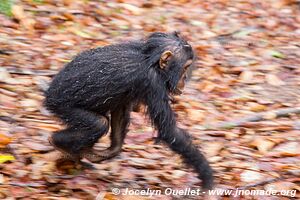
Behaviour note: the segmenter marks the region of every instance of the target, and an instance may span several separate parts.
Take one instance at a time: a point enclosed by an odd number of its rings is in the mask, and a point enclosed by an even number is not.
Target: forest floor
[[[144,113],[131,113],[132,123],[121,154],[115,158],[98,164],[92,163],[77,167],[71,162],[57,163],[58,154],[48,142],[47,138],[55,131],[62,128],[62,124],[43,107],[43,92],[47,87],[52,77],[77,54],[83,50],[127,40],[141,38],[155,31],[169,32],[177,30],[187,39],[194,48],[198,57],[192,79],[181,96],[176,98],[177,102],[172,106],[178,115],[178,124],[194,136],[194,141],[205,154],[214,170],[216,188],[235,192],[238,188],[245,190],[278,190],[275,196],[259,195],[218,195],[217,199],[292,199],[300,198],[300,21],[300,1],[292,0],[241,1],[235,0],[190,1],[185,0],[163,1],[105,1],[37,0],[18,1],[10,5],[9,0],[4,0],[0,7],[0,30],[0,198],[17,199],[120,199],[124,200],[143,199],[202,199],[203,195],[168,195],[165,190],[169,188],[175,191],[188,188],[199,189],[201,185],[195,174],[182,163],[180,158],[162,144],[155,144],[153,138],[157,135]],[[114,192],[119,189],[124,193],[126,189],[139,191],[149,189],[155,191],[162,191],[160,195],[150,197],[142,195],[115,195]],[[110,144],[107,136],[99,141],[95,148],[104,148]]]

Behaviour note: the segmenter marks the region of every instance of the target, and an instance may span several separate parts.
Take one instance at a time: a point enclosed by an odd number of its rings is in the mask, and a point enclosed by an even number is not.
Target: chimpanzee
[[[120,153],[130,119],[130,113],[132,106],[141,103],[145,104],[153,124],[158,131],[158,141],[163,141],[175,152],[181,155],[185,162],[195,169],[203,183],[203,188],[211,190],[213,183],[212,170],[202,153],[192,144],[192,140],[186,131],[177,127],[175,117],[169,102],[173,95],[180,94],[187,78],[188,71],[194,60],[193,48],[176,32],[168,34],[157,32],[152,34],[145,39],[101,47],[85,51],[79,54],[56,75],[45,94],[45,106],[67,125],[66,129],[57,132],[49,138],[49,142],[58,150],[77,160],[85,158],[92,162],[97,162],[114,157]],[[93,146],[99,138],[108,132],[110,123],[111,129],[111,146],[105,150],[98,152],[93,151]]]

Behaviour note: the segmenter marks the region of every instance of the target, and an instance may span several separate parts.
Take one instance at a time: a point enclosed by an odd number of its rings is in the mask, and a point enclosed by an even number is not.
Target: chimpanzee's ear
[[[168,63],[168,62],[171,58],[173,55],[173,53],[171,51],[167,50],[168,51],[164,51],[161,56],[160,58],[159,65],[161,69],[165,69],[167,67]]]

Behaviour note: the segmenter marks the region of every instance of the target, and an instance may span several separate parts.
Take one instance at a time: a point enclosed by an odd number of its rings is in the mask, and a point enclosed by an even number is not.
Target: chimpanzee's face
[[[181,94],[188,76],[192,64],[194,60],[194,53],[192,48],[189,44],[185,42],[185,44],[181,45],[175,45],[171,46],[166,50],[162,53],[159,61],[159,65],[160,69],[164,71],[164,73],[167,77],[166,82],[166,86],[171,95],[179,95]]]
[[[183,67],[182,68],[182,69],[178,83],[174,92],[175,95],[179,95],[182,94],[182,90],[184,89],[185,83],[187,79],[188,71],[190,68],[193,62],[193,59],[188,59],[190,60],[187,60]]]

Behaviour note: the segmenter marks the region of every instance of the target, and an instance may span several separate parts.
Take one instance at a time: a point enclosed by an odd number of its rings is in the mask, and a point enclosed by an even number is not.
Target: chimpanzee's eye
[[[193,61],[192,60],[188,60],[185,65],[184,68],[184,70],[187,70],[191,65]]]

